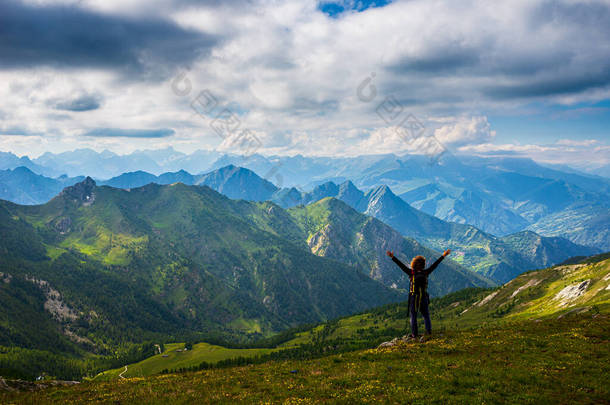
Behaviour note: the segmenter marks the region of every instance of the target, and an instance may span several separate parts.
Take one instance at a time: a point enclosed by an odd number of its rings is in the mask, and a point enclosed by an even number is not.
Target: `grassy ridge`
[[[122,376],[126,378],[147,376],[160,373],[164,370],[186,368],[197,366],[204,361],[210,363],[215,363],[224,360],[239,357],[250,357],[269,353],[272,349],[261,348],[251,349],[236,349],[223,347],[206,343],[200,343],[193,345],[192,350],[182,351],[184,344],[179,343],[165,345],[165,351],[161,353],[134,364],[129,365],[126,372]],[[121,367],[111,370],[106,371],[93,378],[97,381],[112,380],[116,380],[125,369]]]
[[[610,321],[606,314],[595,317],[577,315],[538,322],[524,321],[460,331],[449,331],[425,343],[407,343],[388,349],[371,349],[303,361],[279,361],[256,365],[150,377],[99,383],[93,382],[67,388],[55,388],[32,393],[0,394],[0,402],[11,404],[90,403],[236,403],[316,403],[321,402],[344,403],[502,403],[604,403],[609,396],[610,353],[608,349]]]
[[[601,254],[574,265],[564,265],[526,273],[501,287],[493,289],[467,289],[439,298],[432,299],[430,306],[434,330],[438,332],[490,325],[496,325],[529,319],[554,319],[572,312],[579,312],[591,314],[610,313],[610,261]],[[352,348],[374,347],[381,341],[406,333],[408,320],[406,303],[392,304],[359,314],[331,321],[297,332],[275,347],[275,351],[304,347],[332,347],[334,351]],[[186,367],[194,367],[203,362],[212,363],[238,357],[253,357],[271,353],[270,349],[235,349],[219,348],[215,353],[206,349],[211,345],[201,344],[201,350],[192,351],[188,362],[183,362],[184,353],[171,353],[166,359],[158,355],[132,366],[124,376],[144,376],[159,373],[162,369],[175,370]],[[562,301],[555,298],[560,291],[566,287],[581,284],[585,280],[589,281],[588,290],[564,305]],[[121,367],[104,374],[103,378],[109,379],[116,378],[125,369]],[[314,350],[315,355],[320,355],[320,350]],[[156,366],[150,368],[149,361]],[[176,344],[176,349],[184,344]]]

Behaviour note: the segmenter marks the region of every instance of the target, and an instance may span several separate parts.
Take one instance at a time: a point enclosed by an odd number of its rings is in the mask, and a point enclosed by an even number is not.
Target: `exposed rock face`
[[[93,346],[94,346],[94,344],[90,339],[83,337],[80,336],[73,332],[69,329],[64,327],[63,334],[66,336],[71,340],[76,343],[81,344],[87,344]]]
[[[1,281],[7,284],[11,282],[12,277],[10,274],[6,273],[0,272],[0,281]]]
[[[80,383],[77,381],[62,381],[58,380],[50,381],[46,381],[42,383],[22,380],[6,380],[0,376],[0,391],[36,391],[56,386],[70,386],[75,385]]]
[[[54,227],[59,233],[64,234],[70,231],[70,227],[72,223],[71,219],[68,217],[60,217],[56,222]]]
[[[33,278],[28,278],[28,280],[38,285],[45,294],[46,300],[44,304],[44,309],[51,313],[56,320],[61,321],[74,320],[78,318],[78,313],[71,308],[63,301],[60,293],[56,289],[52,288],[47,281]]]
[[[512,298],[514,297],[522,291],[528,288],[533,287],[539,284],[540,282],[540,280],[534,279],[530,279],[526,284],[516,289],[512,294],[510,298]]]
[[[560,305],[563,306],[568,305],[570,302],[575,300],[584,294],[590,283],[590,280],[586,280],[578,284],[574,284],[566,287],[559,292],[555,297],[556,300],[560,300]]]
[[[384,342],[379,345],[378,348],[382,348],[393,347],[397,345],[401,339],[399,338],[395,338],[390,341]]]
[[[95,199],[95,195],[94,192],[96,185],[95,181],[90,177],[86,177],[82,182],[74,184],[73,186],[67,187],[59,194],[73,200],[78,203],[85,205],[89,205],[93,203]]]
[[[393,338],[391,341],[384,342],[379,345],[378,348],[382,348],[393,347],[399,345],[400,343],[404,343],[409,341],[413,338],[409,339],[405,334],[405,336]]]
[[[500,291],[496,291],[492,293],[479,302],[473,305],[482,306],[493,299],[499,292]]]

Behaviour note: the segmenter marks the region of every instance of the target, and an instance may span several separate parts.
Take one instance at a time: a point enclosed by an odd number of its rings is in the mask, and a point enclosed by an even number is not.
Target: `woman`
[[[386,254],[408,275],[410,280],[409,299],[409,307],[411,331],[410,338],[418,337],[417,312],[420,312],[424,318],[426,332],[427,336],[431,334],[431,324],[428,306],[429,304],[429,296],[427,292],[428,277],[436,268],[445,257],[450,254],[451,250],[449,249],[444,252],[442,256],[438,259],[429,267],[425,269],[425,259],[422,255],[415,256],[411,262],[411,269],[394,256],[393,251],[387,251]]]

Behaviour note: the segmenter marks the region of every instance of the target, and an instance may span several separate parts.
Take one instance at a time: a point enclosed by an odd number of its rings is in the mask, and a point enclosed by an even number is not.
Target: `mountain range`
[[[446,153],[433,165],[425,156],[388,154],[345,157],[266,156],[255,154],[247,157],[210,151],[197,151],[187,155],[170,148],[156,151],[139,151],[126,155],[119,155],[106,151],[100,153],[87,149],[57,154],[47,153],[37,158],[19,157],[9,153],[0,153],[0,169],[13,169],[23,165],[35,173],[54,178],[64,174],[73,177],[91,175],[100,183],[115,181],[124,174],[144,171],[158,177],[164,173],[192,172],[195,177],[230,166],[247,168],[260,175],[269,183],[262,193],[286,207],[301,199],[300,195],[330,181],[339,184],[349,180],[358,188],[365,191],[385,185],[413,207],[446,221],[472,225],[483,231],[500,237],[529,229],[545,236],[562,236],[575,243],[588,245],[604,250],[610,249],[609,219],[610,211],[610,179],[563,166],[540,164],[529,159],[510,157],[479,157]],[[56,194],[23,195],[21,190],[3,193],[14,202],[31,204],[46,202]],[[129,183],[132,187],[143,185],[143,180]],[[167,182],[171,180],[157,178],[154,182]],[[7,189],[11,188],[0,181],[0,188]],[[27,190],[27,183],[21,188]]]
[[[109,180],[107,184],[119,186],[129,179],[137,180],[129,186],[138,186],[151,181],[159,182],[187,181],[191,184],[204,184],[232,198],[254,201],[272,201],[285,208],[310,204],[327,197],[337,198],[361,213],[377,218],[405,236],[418,240],[421,244],[440,250],[450,248],[456,251],[458,261],[468,268],[500,282],[507,282],[525,270],[544,267],[558,263],[569,257],[579,255],[591,255],[601,251],[597,248],[585,245],[604,246],[604,241],[610,238],[610,229],[604,227],[604,223],[610,223],[610,211],[605,218],[602,211],[590,215],[596,221],[590,225],[590,232],[579,228],[579,245],[559,236],[545,237],[526,229],[500,238],[471,225],[445,221],[414,208],[385,185],[372,188],[366,192],[360,190],[350,180],[337,185],[332,182],[322,183],[309,192],[302,192],[294,188],[281,189],[247,169],[230,165],[203,175],[189,177],[183,173],[167,173],[157,177],[128,173]],[[573,229],[558,228],[552,235],[562,235],[562,230],[569,234]],[[563,222],[570,223],[565,217]]]
[[[610,218],[604,216],[602,212],[591,214],[592,221],[589,232],[580,228],[577,236],[582,245],[574,243],[559,236],[544,237],[528,230],[500,237],[483,231],[471,225],[445,221],[414,208],[385,185],[372,188],[366,192],[360,190],[349,180],[338,185],[332,182],[322,183],[307,193],[293,188],[281,189],[247,169],[230,165],[205,174],[193,175],[185,171],[163,173],[158,176],[142,171],[126,173],[99,183],[125,189],[136,188],[150,183],[165,184],[183,183],[189,185],[205,185],[231,198],[252,201],[272,201],[284,208],[310,204],[328,197],[339,199],[357,211],[376,218],[389,225],[404,236],[414,238],[423,245],[439,250],[450,248],[456,251],[456,260],[468,268],[499,282],[506,282],[526,270],[555,264],[571,256],[596,254],[601,250],[585,245],[605,246],[604,241],[610,237],[608,229],[603,226]],[[34,177],[40,183],[52,183],[53,187],[48,188],[49,192],[58,188],[61,183],[58,179],[49,179],[35,174],[24,168],[18,168],[9,173],[25,177],[24,184],[31,184]],[[562,235],[562,229],[567,233],[575,232],[574,228],[549,229],[556,235]],[[568,217],[562,221],[572,225]],[[63,177],[63,181],[76,180]]]
[[[124,189],[98,185],[88,177],[42,205],[20,205],[0,200],[0,345],[26,350],[30,357],[41,351],[69,357],[113,352],[121,345],[131,342],[174,339],[178,336],[220,336],[224,339],[254,339],[295,325],[321,321],[356,312],[378,305],[404,300],[407,283],[403,273],[385,256],[385,249],[396,249],[406,259],[418,252],[433,258],[439,254],[400,234],[376,219],[363,215],[339,200],[331,198],[286,210],[271,202],[254,202],[230,199],[206,186],[175,183],[169,185],[149,184],[143,187]],[[461,288],[493,286],[494,282],[447,258],[430,279],[431,295],[442,295]]]

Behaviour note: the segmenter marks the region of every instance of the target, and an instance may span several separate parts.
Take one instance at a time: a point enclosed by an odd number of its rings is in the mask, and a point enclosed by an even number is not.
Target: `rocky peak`
[[[96,187],[96,183],[91,177],[87,176],[84,180],[71,186],[64,188],[60,195],[76,201],[77,202],[87,205],[89,205],[94,202],[95,196],[94,191]]]

